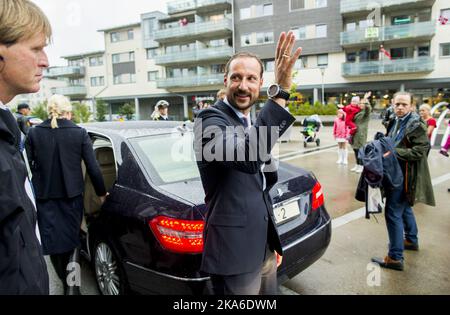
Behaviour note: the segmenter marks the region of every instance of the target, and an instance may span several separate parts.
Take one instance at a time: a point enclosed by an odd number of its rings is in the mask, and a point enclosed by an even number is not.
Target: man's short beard
[[[231,106],[240,111],[246,111],[255,105],[256,101],[252,102],[250,102],[248,106],[244,108],[239,107],[235,102],[234,99],[228,99],[228,103],[229,102]]]

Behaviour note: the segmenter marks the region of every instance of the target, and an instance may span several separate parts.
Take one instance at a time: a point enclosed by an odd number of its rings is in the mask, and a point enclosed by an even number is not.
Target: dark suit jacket
[[[27,174],[25,164],[19,150],[20,132],[15,119],[12,114],[0,108],[0,295],[7,294],[15,295],[20,294],[48,294],[49,290],[48,275],[46,266],[40,245],[35,234],[36,220],[36,211],[31,201],[27,196],[24,185]]]
[[[266,173],[266,188],[263,192],[263,173],[261,169],[265,162],[270,159],[270,152],[277,140],[295,120],[290,114],[277,104],[269,100],[258,116],[255,124],[248,132],[244,133],[243,125],[237,114],[221,100],[211,108],[202,110],[195,122],[195,149],[201,178],[206,195],[205,200],[208,210],[204,235],[204,251],[201,269],[208,273],[218,275],[233,275],[251,272],[261,266],[265,258],[267,244],[282,255],[282,250],[278,233],[276,227],[269,190],[277,182],[277,172]],[[250,152],[249,140],[255,137],[262,138],[267,137],[268,145],[261,151],[265,151],[256,159],[251,159],[251,154],[239,155],[243,152]],[[213,160],[199,156],[203,150],[216,152],[220,152],[220,146],[227,147],[227,142],[234,155],[231,161],[225,161],[225,149],[222,159],[218,158]],[[211,128],[225,132],[223,138],[204,132]],[[238,126],[237,132],[225,134],[226,126]],[[279,127],[279,134],[273,137],[270,132],[272,126]],[[236,157],[245,155],[245,159]],[[264,131],[263,125],[268,127]]]
[[[91,141],[86,130],[78,126],[72,122],[64,119],[59,119],[58,124],[59,128],[55,129],[50,128],[50,119],[30,130],[27,140],[27,151],[33,175],[33,182],[37,199],[47,199],[72,198],[81,195],[84,191],[84,183],[81,162],[83,160],[97,195],[102,196],[106,194],[103,178],[99,167],[94,155]]]

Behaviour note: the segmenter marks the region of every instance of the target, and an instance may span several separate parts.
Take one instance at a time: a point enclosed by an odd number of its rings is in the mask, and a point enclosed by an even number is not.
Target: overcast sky
[[[63,56],[104,49],[104,41],[102,34],[96,30],[122,25],[134,23],[140,21],[140,14],[157,10],[167,13],[166,3],[171,1],[165,0],[52,0],[32,0],[44,11],[50,20],[53,28],[53,43],[46,49],[51,66],[66,65],[65,61],[59,58]]]

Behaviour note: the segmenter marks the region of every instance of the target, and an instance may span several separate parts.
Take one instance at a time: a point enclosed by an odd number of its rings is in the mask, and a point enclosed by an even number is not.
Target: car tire
[[[128,292],[128,286],[126,277],[120,257],[111,242],[104,240],[97,240],[93,248],[93,258],[92,262],[97,285],[100,294],[105,295],[126,295]]]

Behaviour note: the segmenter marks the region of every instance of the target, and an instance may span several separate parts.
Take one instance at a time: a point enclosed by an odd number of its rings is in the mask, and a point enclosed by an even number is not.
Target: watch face
[[[270,97],[274,97],[278,94],[279,90],[279,89],[278,85],[274,85],[276,84],[269,86],[268,90],[268,94]]]

